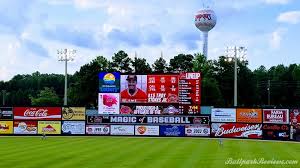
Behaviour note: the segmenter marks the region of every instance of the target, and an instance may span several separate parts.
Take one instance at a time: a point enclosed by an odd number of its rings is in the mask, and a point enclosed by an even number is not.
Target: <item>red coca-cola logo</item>
[[[33,117],[47,117],[48,115],[48,110],[46,109],[36,109],[38,110],[34,109],[28,109],[24,112],[24,116]]]

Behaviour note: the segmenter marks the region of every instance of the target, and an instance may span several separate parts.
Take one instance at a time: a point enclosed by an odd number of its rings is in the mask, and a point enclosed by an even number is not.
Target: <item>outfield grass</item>
[[[300,166],[300,143],[276,142],[265,141],[235,140],[224,139],[224,148],[219,146],[218,140],[214,139],[190,138],[146,138],[112,137],[47,137],[46,141],[38,137],[0,137],[0,168],[97,168],[114,167],[127,168],[131,167],[136,168],[186,168],[211,167],[215,168],[224,167],[283,167],[287,168],[292,167],[299,168]],[[226,165],[225,163],[229,158],[238,159],[258,159],[263,158],[266,160],[276,159],[277,160],[299,160],[298,165]]]

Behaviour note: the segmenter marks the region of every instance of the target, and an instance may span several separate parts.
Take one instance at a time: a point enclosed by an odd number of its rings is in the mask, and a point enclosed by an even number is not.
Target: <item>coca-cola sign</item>
[[[282,124],[288,124],[289,122],[289,110],[287,109],[263,109],[263,123],[267,123]]]
[[[211,135],[214,137],[229,137],[233,138],[237,137],[242,138],[248,138],[257,139],[262,138],[262,124],[251,124],[233,123],[212,123],[211,128],[212,126],[212,131]]]
[[[61,108],[59,107],[15,107],[14,109],[13,107],[14,119],[17,120],[61,120]]]

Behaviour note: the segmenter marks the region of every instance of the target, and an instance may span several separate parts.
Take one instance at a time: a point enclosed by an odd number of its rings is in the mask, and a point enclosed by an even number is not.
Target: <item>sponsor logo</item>
[[[62,114],[64,119],[70,119],[74,116],[74,112],[72,108],[63,108]]]
[[[244,132],[255,130],[260,130],[261,126],[261,124],[257,124],[253,125],[245,124],[247,125],[240,127],[238,127],[234,125],[233,124],[232,128],[226,129],[224,127],[220,127],[216,130],[215,135],[216,136],[221,136],[230,134],[234,134]]]
[[[128,106],[125,106],[123,104],[120,110],[120,114],[131,114],[132,113],[132,109]]]
[[[289,129],[287,125],[280,125],[282,126],[278,125],[264,125],[263,128],[265,130],[283,130],[288,131]]]
[[[113,85],[115,82],[115,76],[111,73],[106,73],[108,74],[104,75],[103,80],[105,84],[109,85]]]
[[[50,125],[47,126],[43,128],[42,129],[43,132],[56,132],[55,128],[54,128]]]
[[[110,107],[114,106],[112,105],[117,105],[118,102],[117,97],[113,96],[114,95],[109,95],[105,94],[104,96],[103,94],[103,105]]]
[[[258,118],[258,112],[255,112],[254,110],[248,113],[249,112],[242,112],[239,114],[243,117],[250,118]]]
[[[147,128],[144,126],[139,126],[138,129],[137,129],[140,134],[144,134],[146,132]]]
[[[166,130],[164,132],[165,135],[168,136],[177,136],[181,134],[181,132],[177,126],[174,126],[170,128],[166,128]]]
[[[5,125],[7,124],[3,125],[0,124],[0,130],[9,130],[9,125]]]
[[[163,110],[163,113],[166,114],[179,114],[179,109],[178,109],[172,105],[169,106]]]
[[[46,109],[41,109],[35,110],[31,109],[33,110],[28,109],[24,112],[24,116],[29,117],[47,117],[48,113],[48,110]]]
[[[37,130],[37,128],[35,127],[28,126],[25,122],[20,122],[18,125],[18,129],[19,127],[20,131],[24,132],[27,131],[32,132]]]

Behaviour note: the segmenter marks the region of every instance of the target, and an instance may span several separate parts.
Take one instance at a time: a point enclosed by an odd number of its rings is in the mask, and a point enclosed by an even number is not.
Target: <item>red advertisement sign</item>
[[[263,109],[263,123],[271,123],[284,124],[288,124],[289,122],[289,110],[287,109]]]
[[[262,138],[262,124],[251,124],[233,123],[212,123],[211,128],[212,126],[212,130],[211,135],[214,137],[228,137],[233,138],[237,137],[244,138],[258,139]]]
[[[14,107],[13,110],[14,116],[14,120],[61,120],[61,107]]]
[[[147,78],[147,90],[148,102],[151,103],[178,103],[178,75],[148,75]]]

